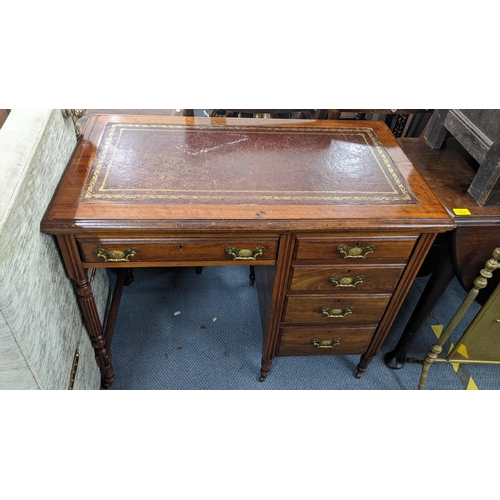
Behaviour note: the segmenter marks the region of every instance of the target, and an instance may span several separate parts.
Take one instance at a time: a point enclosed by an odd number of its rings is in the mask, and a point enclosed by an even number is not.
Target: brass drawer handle
[[[105,262],[129,262],[131,257],[135,256],[137,253],[137,248],[132,247],[123,251],[119,250],[110,250],[103,248],[96,248],[95,251],[98,257],[102,257]]]
[[[315,347],[322,349],[327,349],[332,348],[340,344],[341,340],[337,338],[335,338],[330,340],[326,340],[312,339],[311,342]]]
[[[348,307],[343,309],[339,308],[335,308],[321,307],[320,312],[324,314],[326,317],[331,318],[342,318],[349,314],[352,314],[353,310],[352,307]]]
[[[239,249],[232,246],[228,246],[225,250],[228,254],[233,256],[233,260],[256,260],[257,257],[262,255],[265,250],[265,246],[259,246],[253,249]]]
[[[369,253],[373,253],[376,247],[374,245],[370,245],[366,247],[360,247],[356,246],[354,247],[350,247],[343,245],[337,247],[338,252],[344,255],[344,259],[351,258],[361,258],[365,259]]]
[[[363,275],[359,275],[354,277],[341,277],[333,275],[328,278],[330,282],[332,282],[336,287],[341,288],[356,288],[357,284],[363,283],[365,277]]]

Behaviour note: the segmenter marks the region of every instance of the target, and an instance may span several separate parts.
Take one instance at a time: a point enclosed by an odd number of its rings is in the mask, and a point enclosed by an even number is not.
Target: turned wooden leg
[[[270,372],[270,369],[272,364],[272,360],[268,361],[262,359],[261,366],[260,376],[258,380],[261,382],[265,381]]]
[[[101,384],[103,388],[109,388],[115,380],[111,359],[111,355],[107,347],[105,336],[103,331],[98,313],[97,307],[90,283],[87,279],[82,280],[73,280],[78,298],[84,321],[86,327],[95,353],[95,359],[101,371]]]
[[[355,376],[355,377],[359,379],[363,373],[367,370],[367,368],[373,357],[369,357],[362,355],[360,359],[360,361],[357,367],[357,372]]]
[[[57,237],[58,244],[67,270],[68,276],[72,281],[78,298],[78,302],[82,313],[84,322],[94,350],[96,362],[101,371],[101,384],[103,388],[109,388],[115,379],[111,358],[104,331],[99,315],[95,299],[88,276],[88,272],[83,266],[80,259],[78,246],[74,236],[61,235]]]

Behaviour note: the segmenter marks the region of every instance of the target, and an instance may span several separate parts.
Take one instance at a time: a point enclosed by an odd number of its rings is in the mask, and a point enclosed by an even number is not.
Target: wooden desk
[[[114,382],[110,346],[122,289],[134,267],[255,265],[264,337],[260,381],[266,379],[275,356],[302,355],[361,354],[356,376],[360,376],[379,349],[437,233],[454,229],[453,221],[406,157],[385,123],[299,120],[273,120],[142,116],[97,115],[89,118],[85,131],[41,224],[42,230],[57,237],[69,278],[73,281],[105,388]],[[118,268],[119,274],[111,306],[104,326],[96,310],[89,275],[91,267]]]

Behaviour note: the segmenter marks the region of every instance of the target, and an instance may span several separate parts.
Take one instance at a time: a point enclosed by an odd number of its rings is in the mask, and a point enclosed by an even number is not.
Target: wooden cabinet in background
[[[479,164],[478,170],[469,187],[468,192],[480,206],[487,205],[500,205],[500,110],[486,110],[436,110],[431,119],[425,137],[428,144],[433,148],[437,149],[441,147],[448,133],[454,136],[458,141]]]

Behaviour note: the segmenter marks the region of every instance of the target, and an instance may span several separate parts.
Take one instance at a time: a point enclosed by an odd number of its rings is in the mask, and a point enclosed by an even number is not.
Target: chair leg
[[[250,264],[249,269],[250,271],[249,276],[249,282],[250,286],[253,286],[255,282],[255,270],[254,266],[251,266]]]
[[[255,271],[254,266],[249,266],[249,271],[250,269],[249,276],[249,282],[250,286],[253,286],[255,283]],[[199,275],[202,274],[203,268],[202,266],[196,266],[195,269],[195,273]]]

